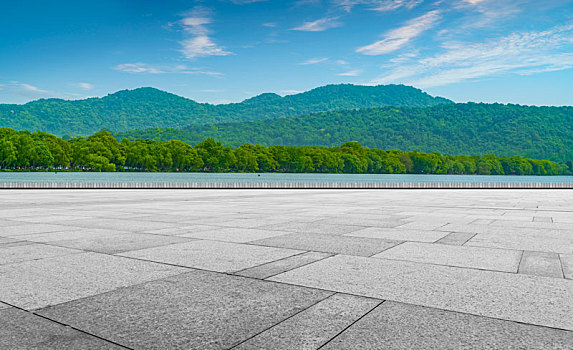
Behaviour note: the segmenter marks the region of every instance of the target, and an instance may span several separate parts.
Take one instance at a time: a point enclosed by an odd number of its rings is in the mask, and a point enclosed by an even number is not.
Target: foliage
[[[308,146],[299,147],[276,145],[268,147],[247,143],[233,149],[209,138],[194,146],[176,140],[158,141],[139,139],[132,141],[124,138],[120,143],[107,131],[101,131],[86,138],[74,138],[68,141],[43,132],[16,131],[8,128],[0,128],[0,170],[25,170],[38,171],[55,169],[85,171],[194,171],[217,172],[288,172],[398,174],[406,173],[427,174],[559,175],[572,173],[572,163],[560,164],[546,160],[537,160],[517,157],[475,156],[455,156],[412,151],[406,152],[395,150],[386,151],[364,147],[355,141],[347,142],[338,147]]]
[[[58,99],[42,99],[22,105],[0,104],[0,127],[9,127],[20,130],[41,130],[58,135],[85,136],[105,128],[117,132],[135,129],[154,128],[180,128],[199,124],[248,121],[294,116],[317,112],[376,107],[392,105],[401,106],[427,106],[452,102],[446,99],[433,97],[415,88],[401,85],[371,86],[357,86],[346,84],[320,87],[304,93],[282,97],[275,94],[263,94],[239,103],[216,105],[201,103],[159,90],[152,88],[144,88],[120,91],[102,98],[91,98],[83,100],[69,101]]]
[[[362,110],[336,111],[286,118],[248,122],[215,124],[189,127],[183,130],[169,129],[154,129],[117,133],[117,138],[147,138],[157,140],[178,139],[193,145],[208,137],[214,138],[229,146],[236,147],[247,142],[265,145],[312,146],[335,146],[349,140],[355,140],[366,146],[374,148],[455,154],[495,154],[499,156],[517,156],[549,159],[555,161],[573,161],[573,107],[538,107],[514,105],[468,103],[464,104],[445,104],[424,108],[390,107]],[[483,163],[482,171],[497,165]],[[528,172],[526,168],[516,172]],[[514,172],[514,164],[509,171]]]

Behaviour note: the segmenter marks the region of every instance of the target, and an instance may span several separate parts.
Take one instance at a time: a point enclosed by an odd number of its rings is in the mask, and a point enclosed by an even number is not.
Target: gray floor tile
[[[437,241],[436,242],[436,243],[449,245],[462,245],[464,244],[475,235],[474,233],[460,232],[453,232],[444,237]]]
[[[297,250],[264,247],[224,242],[198,240],[187,243],[175,244],[167,246],[145,249],[137,251],[125,253],[119,255],[166,263],[214,271],[223,272],[234,272],[280,259],[301,253],[303,251]]]
[[[91,350],[119,350],[125,348],[97,338],[54,322],[21,310],[14,308],[0,310],[0,348],[8,350]]]
[[[313,252],[307,252],[282,259],[236,272],[235,274],[240,276],[263,279],[312,263],[326,258],[333,255],[329,253]]]
[[[136,233],[123,233],[112,236],[108,235],[90,238],[56,241],[49,243],[58,246],[78,249],[109,254],[113,254],[142,249],[192,241],[192,239],[175,236],[170,236]]]
[[[184,234],[180,234],[179,237],[187,237],[201,239],[223,241],[241,243],[288,234],[288,232],[248,228],[242,228],[229,227],[225,228],[219,228],[211,230],[201,230],[201,231]]]
[[[13,245],[9,247],[0,246],[0,265],[15,263],[32,260],[36,260],[64,255],[81,253],[81,250],[72,249],[48,246],[41,244],[28,244],[24,245]]]
[[[356,237],[352,237],[340,235],[294,233],[286,235],[254,241],[250,244],[314,251],[339,254],[366,256],[370,256],[401,243],[398,241],[392,241],[379,239]]]
[[[313,222],[302,222],[294,221],[285,223],[270,225],[259,227],[261,229],[265,229],[283,231],[287,231],[301,233],[313,233],[337,235],[348,233],[356,231],[363,229],[363,227],[359,226],[335,224],[327,223],[323,221]]]
[[[65,225],[68,225],[76,227],[95,228],[122,231],[138,232],[171,227],[183,226],[182,224],[139,220],[133,219],[119,219],[97,218],[99,219],[83,220],[74,220],[66,221]]]
[[[570,349],[573,342],[573,332],[529,325],[424,307],[386,301],[321,349],[327,350],[378,349],[449,349],[453,350],[464,349],[520,349],[543,350],[548,349],[563,350]]]
[[[90,333],[136,349],[224,349],[229,348],[243,341],[330,296],[328,292],[203,271],[195,271],[179,275],[52,307],[38,311],[44,316],[74,326]]]
[[[411,242],[406,242],[394,247],[373,256],[379,258],[402,260],[424,263],[453,266],[498,271],[510,272],[517,273],[520,261],[523,251],[474,247],[450,246],[438,244]]]
[[[144,233],[156,234],[165,235],[180,235],[191,234],[196,232],[212,230],[221,228],[219,226],[209,225],[187,225],[186,226],[176,227],[172,227],[150,230],[141,231]]]
[[[557,278],[563,278],[563,272],[561,268],[561,262],[558,254],[554,253],[540,252],[525,251],[519,267],[519,273],[524,274]]]
[[[448,235],[450,233],[439,231],[411,230],[407,229],[380,228],[373,227],[372,228],[368,228],[348,234],[345,236],[361,237],[405,241],[434,242]]]
[[[57,257],[0,266],[0,300],[25,309],[35,309],[105,292],[118,288],[140,283],[188,271],[187,269],[95,253],[81,253]]]
[[[317,349],[375,307],[380,304],[380,300],[341,294],[336,294],[328,298],[258,335],[239,345],[234,349],[241,350],[259,349],[288,350],[294,349],[301,350],[312,350]]]
[[[568,238],[521,235],[499,234],[495,234],[479,233],[469,240],[465,245],[468,246],[476,246],[494,248],[519,250],[540,251],[556,253],[573,254],[573,237]]]
[[[34,242],[45,243],[57,241],[75,240],[82,239],[91,239],[107,237],[113,237],[130,232],[128,231],[120,231],[105,229],[99,229],[77,228],[77,227],[70,230],[57,232],[50,232],[16,236],[19,239],[23,239]]]
[[[26,225],[9,226],[0,228],[0,235],[7,237],[15,237],[23,235],[27,235],[40,233],[51,232],[68,231],[74,229],[69,227],[61,225],[45,224],[24,224]]]
[[[347,293],[432,307],[557,328],[573,330],[573,320],[570,316],[573,312],[573,284],[569,280],[442,266],[390,260],[339,255],[269,278],[270,280]]]

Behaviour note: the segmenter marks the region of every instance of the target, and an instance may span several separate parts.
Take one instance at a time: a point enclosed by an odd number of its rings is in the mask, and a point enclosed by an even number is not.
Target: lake
[[[403,182],[424,183],[573,183],[573,176],[497,176],[475,175],[424,175],[402,174],[323,174],[245,173],[113,173],[69,172],[48,173],[43,172],[0,172],[0,183],[141,183],[288,183],[399,183]]]

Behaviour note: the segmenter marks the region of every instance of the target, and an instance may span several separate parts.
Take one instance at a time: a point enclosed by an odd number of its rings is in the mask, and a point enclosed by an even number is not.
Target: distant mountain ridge
[[[119,132],[136,129],[159,128],[182,128],[193,125],[251,121],[289,117],[312,113],[389,106],[425,107],[453,103],[445,98],[431,96],[417,88],[401,85],[362,86],[347,84],[322,86],[302,93],[282,97],[272,93],[262,94],[238,103],[219,105],[198,102],[160,90],[148,87],[131,90],[122,90],[104,97],[72,101],[57,99],[42,99],[21,105],[11,104],[0,104],[0,127],[10,127],[15,129],[40,130],[60,136],[64,135],[77,136],[88,135],[103,129]]]

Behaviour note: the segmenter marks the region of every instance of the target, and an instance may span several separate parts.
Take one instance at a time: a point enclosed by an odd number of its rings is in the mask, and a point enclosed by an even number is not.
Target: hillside
[[[303,116],[251,122],[215,124],[189,127],[184,130],[155,129],[117,134],[117,138],[149,138],[157,140],[177,139],[193,144],[197,143],[208,137],[214,138],[227,145],[236,146],[246,142],[268,145],[278,144],[287,145],[311,145],[334,146],[352,140],[357,141],[366,147],[408,151],[413,150],[454,154],[494,154],[500,156],[518,156],[565,161],[573,159],[573,107],[537,107],[514,105],[468,103],[464,104],[446,104],[425,108],[388,107],[372,109],[330,112]]]
[[[40,130],[60,136],[65,135],[88,135],[103,129],[119,132],[135,129],[160,128],[181,128],[194,125],[228,122],[242,122],[294,116],[318,112],[357,109],[387,106],[411,106],[415,107],[428,106],[452,102],[442,98],[435,98],[415,88],[401,85],[359,86],[345,84],[324,86],[303,93],[282,97],[275,94],[263,94],[239,103],[216,105],[201,103],[159,90],[152,88],[143,88],[121,91],[104,97],[73,101],[57,99],[46,99],[34,101],[23,105],[0,104],[0,127],[9,127],[21,130]]]

